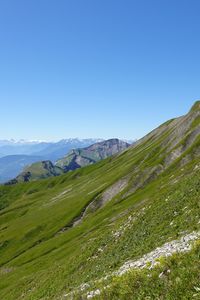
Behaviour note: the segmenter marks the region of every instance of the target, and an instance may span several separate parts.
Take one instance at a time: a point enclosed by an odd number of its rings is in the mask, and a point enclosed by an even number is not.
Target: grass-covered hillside
[[[147,268],[129,272],[120,277],[112,276],[125,263],[130,260],[136,260],[166,243],[200,230],[200,101],[198,101],[187,115],[168,121],[123,152],[92,165],[57,177],[32,182],[0,187],[0,299],[7,300],[24,299],[28,300],[45,299],[85,299],[90,297],[87,290],[98,288],[102,292],[95,298],[108,299],[192,299],[194,294],[197,300],[199,296],[199,261],[200,255],[198,241],[191,252],[178,254],[163,260],[160,265],[151,270]],[[85,282],[87,288],[81,288]],[[164,276],[158,276],[163,272]]]
[[[58,176],[64,173],[64,171],[60,168],[59,167],[54,165],[52,162],[47,160],[48,161],[42,161],[36,162],[26,167],[25,168],[16,178],[8,182],[7,184],[17,183],[24,182],[32,181],[40,179],[43,179],[55,176]]]

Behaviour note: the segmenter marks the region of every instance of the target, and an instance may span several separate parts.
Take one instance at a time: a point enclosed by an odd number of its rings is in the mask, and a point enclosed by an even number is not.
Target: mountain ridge
[[[50,160],[55,161],[59,158],[63,156],[74,147],[85,147],[90,145],[102,139],[83,139],[71,138],[69,139],[64,139],[57,142],[32,141],[18,140],[20,141],[10,140],[0,140],[0,183],[3,183],[17,176],[22,171],[25,166],[37,161],[46,160]],[[22,155],[26,155],[27,164],[22,164],[20,163]],[[36,156],[39,159],[35,159]],[[13,169],[11,168],[13,163]],[[2,163],[5,161],[5,164]]]
[[[59,160],[54,164],[50,160],[45,160],[33,163],[33,164],[26,167],[16,178],[11,180],[6,183],[6,185],[15,184],[21,182],[25,182],[35,180],[42,179],[53,176],[57,176],[62,174],[97,162],[120,152],[124,150],[131,145],[118,139],[110,139],[108,140],[99,142],[91,145],[85,148],[72,149],[67,156]]]
[[[72,149],[70,153],[63,158],[59,160],[56,162],[56,166],[62,167],[63,169],[67,171],[76,169],[99,161],[115,154],[119,153],[124,150],[130,146],[131,145],[127,143],[118,139],[110,139],[105,141],[99,142],[85,148]]]

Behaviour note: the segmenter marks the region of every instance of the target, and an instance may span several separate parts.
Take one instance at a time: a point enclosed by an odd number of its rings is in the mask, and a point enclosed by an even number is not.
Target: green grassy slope
[[[104,300],[109,299],[121,300],[134,299],[140,300],[147,299],[164,299],[171,300],[178,299],[182,300],[195,299],[200,299],[200,286],[199,281],[200,259],[200,244],[196,243],[190,253],[184,254],[176,254],[169,258],[163,259],[160,265],[152,270],[144,269],[146,270],[134,270],[123,276],[113,278],[107,289],[104,289],[105,286],[99,285],[102,291],[101,295],[92,299],[100,299]],[[81,299],[80,295],[75,298]]]
[[[52,165],[54,164],[50,161],[40,161],[35,163],[34,163],[29,166],[26,167],[23,172],[20,173],[13,181],[19,182],[25,182],[32,181],[40,179],[43,179],[55,176],[58,176],[64,173],[64,171],[60,168],[58,166]],[[11,182],[12,182],[12,180],[10,181]]]
[[[18,184],[14,186],[0,186],[0,299],[10,300],[19,299],[62,299],[63,295],[85,282],[90,282],[101,277],[118,268],[127,260],[139,257],[164,243],[180,236],[185,232],[189,232],[200,229],[200,204],[199,200],[200,180],[200,143],[199,128],[200,102],[197,102],[189,114],[183,117],[168,121],[131,147],[122,153],[90,166],[57,177],[34,182]],[[75,222],[82,217],[79,223]]]

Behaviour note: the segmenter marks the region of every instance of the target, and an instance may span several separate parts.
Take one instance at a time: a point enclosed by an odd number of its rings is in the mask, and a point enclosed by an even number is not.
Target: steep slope
[[[74,149],[67,155],[63,158],[57,161],[56,165],[64,169],[65,171],[74,170],[78,168],[86,166],[97,162],[108,157],[120,152],[124,150],[130,146],[131,145],[127,143],[118,139],[111,139],[97,143],[94,144],[88,147],[80,149]]]
[[[192,249],[162,261],[160,265],[152,270],[146,269],[127,274],[118,279],[115,274],[129,261],[137,261],[155,251],[159,246],[162,250],[164,245],[173,244],[185,237],[192,236],[193,231],[197,237],[200,227],[200,134],[200,101],[198,101],[187,115],[168,121],[123,152],[100,162],[57,177],[29,183],[0,187],[0,298],[7,300],[26,299],[89,299],[91,295],[103,299],[144,299],[144,295],[152,299],[177,299],[191,299],[195,293],[198,297],[199,248],[198,244]]]
[[[0,158],[0,183],[2,183],[7,181],[13,178],[19,174],[23,169],[26,165],[32,164],[34,162],[39,161],[43,158],[38,156],[20,155],[10,155],[8,156],[7,156]]]

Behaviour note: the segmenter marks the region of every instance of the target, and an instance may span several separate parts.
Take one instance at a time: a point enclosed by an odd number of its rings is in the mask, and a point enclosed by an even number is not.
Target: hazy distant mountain
[[[71,150],[68,155],[57,161],[55,165],[49,160],[37,162],[27,167],[14,179],[6,184],[11,184],[21,182],[33,181],[39,179],[60,175],[66,172],[92,164],[93,164],[101,160],[111,156],[124,150],[131,145],[121,140],[115,139],[110,139],[110,140],[99,142],[85,148],[79,148]],[[64,140],[62,144],[65,144]]]
[[[21,140],[17,141],[12,139],[13,140],[0,140],[0,183],[2,183],[16,177],[24,168],[26,166],[38,161],[47,160],[52,160],[53,162],[67,154],[71,150],[75,148],[79,148],[86,147],[97,142],[102,141],[101,139],[80,139],[76,138],[72,139],[64,139],[60,141],[56,142],[34,141]]]
[[[36,152],[44,150],[47,146],[51,145],[51,143],[44,142],[30,143],[24,142],[4,141],[0,141],[0,157],[11,155],[32,155],[33,152]]]
[[[81,148],[86,147],[97,142],[103,141],[99,139],[83,139],[73,138],[75,139],[69,138],[71,139],[64,139],[60,141],[56,142],[34,141],[18,140],[20,141],[10,140],[0,140],[0,157],[11,155],[15,155],[22,154],[28,155],[41,156],[45,159],[54,161],[60,158],[68,153],[71,149],[76,148]]]
[[[67,153],[73,149],[87,147],[95,143],[102,141],[102,139],[80,139],[74,138],[76,139],[65,139],[61,140],[58,142],[47,145],[47,147],[39,151],[35,152],[32,153],[32,154],[40,156],[45,157],[45,159],[55,161],[60,158],[67,154]]]
[[[2,183],[11,179],[15,177],[21,172],[24,167],[37,161],[41,160],[42,158],[37,156],[19,155],[11,155],[7,156],[0,158],[0,183]]]

